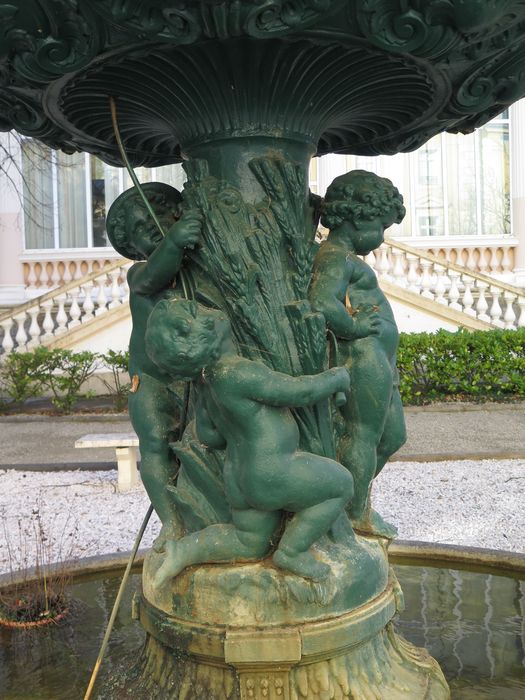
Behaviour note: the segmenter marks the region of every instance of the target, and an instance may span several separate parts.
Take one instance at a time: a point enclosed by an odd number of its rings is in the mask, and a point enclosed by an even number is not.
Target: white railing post
[[[55,319],[57,324],[57,328],[55,329],[54,334],[57,335],[64,333],[67,329],[68,317],[65,308],[67,296],[68,294],[64,293],[59,295],[55,298],[58,304],[58,308],[57,313]]]
[[[69,309],[69,316],[68,329],[71,329],[79,325],[80,325],[80,320],[81,312],[80,307],[78,302],[78,298],[81,290],[77,287],[70,290],[69,292],[69,296],[71,299],[71,303]]]
[[[506,303],[506,307],[505,312],[503,317],[504,325],[505,329],[514,329],[517,325],[516,313],[514,307],[514,302],[518,299],[517,295],[511,292],[506,291],[504,294],[504,298]]]
[[[18,349],[22,350],[26,350],[27,338],[27,334],[25,328],[25,323],[27,314],[25,310],[20,313],[13,316],[14,321],[16,321],[17,325],[17,331],[15,337],[15,341]]]
[[[490,322],[490,318],[486,313],[489,307],[486,298],[486,291],[489,287],[488,283],[484,282],[480,280],[476,280],[476,288],[479,293],[478,300],[476,304],[476,310],[478,319],[483,321]]]
[[[493,324],[499,327],[503,327],[503,323],[502,318],[503,312],[500,304],[499,299],[501,295],[501,290],[494,286],[490,286],[490,292],[492,297],[492,301],[489,313]]]
[[[475,282],[474,278],[470,278],[466,275],[462,275],[462,281],[464,286],[464,290],[462,298],[463,312],[475,318],[476,312],[473,308],[474,298],[472,292],[472,288]]]
[[[444,266],[439,264],[435,264],[434,269],[437,276],[436,284],[434,289],[435,293],[435,301],[443,305],[448,305],[448,301],[445,297],[447,290],[447,286],[446,281],[447,277]]]
[[[55,324],[51,314],[54,304],[53,299],[46,299],[41,305],[45,312],[44,319],[42,324],[42,328],[44,332],[42,336],[43,340],[53,337],[53,333]]]
[[[91,281],[82,285],[81,288],[84,296],[82,304],[82,316],[81,320],[83,324],[84,323],[95,317],[94,316],[94,311],[95,305],[92,298],[93,282]]]
[[[41,330],[38,321],[38,317],[41,312],[40,306],[35,305],[28,310],[29,315],[31,319],[30,325],[28,331],[30,339],[28,343],[28,348],[33,347],[37,345],[41,334]]]
[[[523,297],[519,296],[517,302],[520,309],[520,314],[517,323],[518,328],[525,327],[525,296]]]
[[[404,289],[407,285],[403,263],[405,255],[404,251],[398,249],[392,248],[391,252],[393,259],[393,282]]]
[[[421,296],[428,299],[432,300],[434,299],[434,295],[431,290],[432,284],[432,280],[431,269],[435,263],[429,260],[421,259],[420,263],[422,271],[421,280]]]
[[[454,270],[448,270],[448,276],[450,279],[450,286],[448,294],[450,308],[460,311],[462,311],[462,306],[458,301],[461,295],[459,288],[460,273]]]
[[[0,326],[4,329],[4,335],[2,341],[2,348],[5,354],[10,353],[13,349],[15,344],[11,335],[14,324],[13,318],[9,318],[0,322]]]

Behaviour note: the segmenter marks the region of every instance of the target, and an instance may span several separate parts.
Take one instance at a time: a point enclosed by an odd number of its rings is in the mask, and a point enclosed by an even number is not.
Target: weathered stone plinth
[[[332,573],[324,583],[313,583],[278,570],[267,560],[255,564],[209,565],[187,570],[166,589],[156,592],[150,583],[162,556],[150,551],[144,567],[144,590],[139,607],[140,620],[149,635],[132,681],[126,683],[125,697],[178,700],[307,700],[381,698],[386,700],[431,698],[437,700],[449,698],[448,687],[438,665],[425,650],[416,648],[394,633],[392,620],[403,599],[393,572],[388,566],[385,543],[376,539],[358,538],[357,547],[348,548],[325,541],[317,550],[317,556],[331,565]]]

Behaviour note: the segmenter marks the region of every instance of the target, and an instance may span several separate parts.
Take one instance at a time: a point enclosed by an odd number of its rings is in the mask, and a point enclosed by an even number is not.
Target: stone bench
[[[116,453],[118,472],[118,491],[126,491],[132,488],[138,484],[140,479],[137,465],[137,461],[139,441],[136,433],[109,433],[105,434],[87,434],[75,441],[75,448],[108,448],[113,447],[116,449]]]

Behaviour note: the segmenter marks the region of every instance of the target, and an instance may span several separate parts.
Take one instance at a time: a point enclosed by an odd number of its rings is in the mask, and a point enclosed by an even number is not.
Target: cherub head
[[[328,188],[322,205],[321,223],[332,231],[345,225],[358,254],[367,254],[383,242],[384,230],[394,223],[400,223],[406,214],[402,196],[389,179],[382,178],[371,172],[360,170],[355,170],[334,179]]]
[[[221,311],[206,308],[194,301],[174,299],[160,301],[154,308],[149,317],[145,337],[146,352],[161,370],[176,379],[192,380],[198,377],[200,373],[220,356],[221,344],[226,334],[230,332],[229,321]]]
[[[136,187],[132,187],[120,195],[113,203],[108,211],[106,225],[109,240],[117,252],[128,259],[139,260],[147,259],[160,243],[162,239],[162,235],[148,211]],[[164,183],[154,182],[142,185],[143,190],[164,229],[168,230],[180,215],[180,207],[182,200],[182,195],[178,190]]]

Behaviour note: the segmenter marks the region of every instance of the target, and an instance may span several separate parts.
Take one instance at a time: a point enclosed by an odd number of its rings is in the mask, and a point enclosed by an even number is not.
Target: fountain
[[[13,129],[68,152],[83,150],[122,166],[115,133],[117,124],[128,157],[134,165],[156,166],[183,161],[188,179],[182,194],[159,183],[121,195],[108,215],[108,234],[118,251],[137,262],[129,272],[132,317],[130,414],[141,443],[143,481],[164,526],[145,562],[137,613],[146,632],[145,648],[132,673],[109,682],[101,697],[252,699],[394,698],[448,698],[449,689],[438,665],[425,650],[412,646],[393,631],[392,618],[402,606],[402,593],[386,555],[394,531],[370,506],[371,481],[405,437],[396,381],[395,356],[397,333],[388,305],[363,257],[381,244],[384,229],[405,215],[401,197],[390,182],[360,170],[333,181],[324,202],[309,193],[307,175],[311,156],[334,152],[373,155],[413,150],[441,131],[471,132],[525,94],[525,4],[520,0],[146,0],[28,0],[0,6],[0,129]],[[320,215],[331,234],[318,252],[314,237]],[[188,381],[186,395],[174,397],[171,385],[176,378]],[[175,434],[174,417],[176,402],[182,407],[182,432]],[[163,236],[149,223],[149,207]]]

